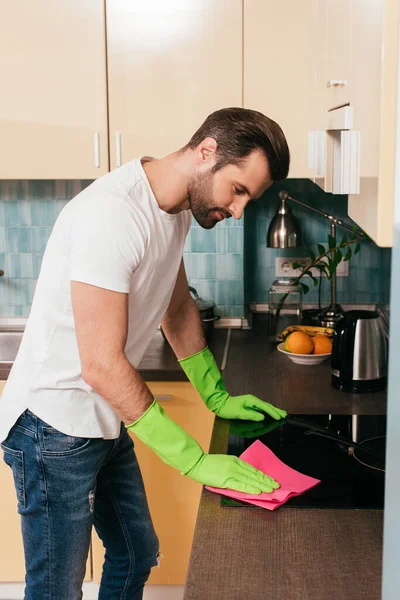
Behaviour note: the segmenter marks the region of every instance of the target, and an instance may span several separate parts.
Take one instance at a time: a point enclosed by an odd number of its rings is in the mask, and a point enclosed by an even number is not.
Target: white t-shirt
[[[129,323],[125,353],[132,366],[137,367],[169,304],[182,256],[184,244],[191,222],[191,211],[185,211],[172,215],[160,208],[149,184],[140,159],[136,159],[95,181],[67,204],[58,216],[45,251],[30,314],[19,351],[0,400],[0,441],[4,440],[18,417],[28,408],[40,418],[65,434],[81,437],[99,437],[112,440],[119,436],[121,421],[108,403],[83,380],[71,302],[70,281],[79,281],[110,290],[129,293]]]

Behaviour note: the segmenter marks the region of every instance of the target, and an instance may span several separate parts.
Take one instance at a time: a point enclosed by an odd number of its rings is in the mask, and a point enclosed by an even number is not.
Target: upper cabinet
[[[3,81],[0,97],[0,179],[92,179],[140,155],[162,156],[183,147],[211,111],[237,105],[259,110],[280,124],[288,140],[291,154],[290,178],[312,178],[327,192],[349,194],[349,214],[381,247],[392,244],[396,115],[399,0],[151,0],[58,0],[21,0],[16,3],[2,1],[0,28],[0,67]]]
[[[396,112],[398,92],[399,8],[399,0],[352,0],[357,9],[359,27],[357,41],[354,45],[354,51],[365,68],[354,74],[354,106],[355,127],[360,128],[361,142],[361,178],[359,195],[349,195],[348,208],[349,216],[381,247],[391,247],[393,242],[394,202],[394,186],[397,118]],[[376,33],[374,26],[379,28],[379,37]],[[374,31],[374,35],[368,36],[368,31]],[[375,76],[372,80],[370,73]]]
[[[61,1],[45,0],[9,2],[2,0],[0,26],[0,62],[1,82],[0,105],[0,179],[63,179],[72,178],[93,179],[109,170],[108,164],[105,20],[103,0],[75,0]]]
[[[162,156],[182,147],[210,113],[220,108],[242,105],[242,0],[146,0],[108,0],[107,6],[108,73],[109,89],[110,157],[111,169],[140,155]]]
[[[349,194],[348,215],[380,246],[392,246],[397,85],[397,67],[399,8],[399,0],[318,0],[322,15],[325,11],[325,78],[319,79],[323,82],[324,92],[323,109],[325,113],[325,124],[323,129],[310,133],[309,164],[317,169],[315,180],[325,191],[337,194]]]
[[[326,77],[323,83],[326,89],[326,107],[329,110],[342,106],[349,102],[349,91],[351,79],[351,0],[318,0],[321,6],[326,1],[324,13],[325,13],[326,42],[325,44],[326,66]]]
[[[291,154],[290,178],[305,178],[315,176],[317,171],[308,165],[309,139],[309,131],[325,129],[324,93],[326,84],[325,65],[325,7],[322,3],[309,0],[296,1],[292,0],[269,1],[261,0],[247,0],[244,4],[244,107],[261,111],[281,125],[288,142]]]

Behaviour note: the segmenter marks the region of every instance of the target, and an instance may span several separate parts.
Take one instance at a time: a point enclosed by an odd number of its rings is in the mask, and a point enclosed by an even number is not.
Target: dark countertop
[[[252,330],[232,330],[226,369],[224,373],[224,379],[230,394],[252,393],[283,408],[290,413],[316,414],[386,414],[387,391],[371,394],[352,394],[339,391],[331,386],[330,361],[326,360],[322,364],[310,367],[296,364],[276,349],[276,344],[268,341],[267,316],[256,314]]]
[[[281,509],[271,512],[258,508],[221,508],[219,495],[203,489],[199,510],[184,600],[328,600],[376,600],[380,599],[383,520],[382,511],[361,510]],[[265,315],[255,317],[252,331],[232,330],[227,366],[224,372],[225,382],[231,394],[253,393],[294,413],[325,413],[386,414],[386,393],[358,395],[339,392],[330,386],[329,362],[310,368],[293,364],[269,343]],[[182,381],[187,380],[173,353],[158,330],[153,338],[138,370],[146,381]],[[210,452],[225,453],[227,449],[229,422],[216,417]],[[209,345],[221,366],[228,330],[215,330],[214,338]],[[7,379],[11,365],[0,365],[0,379]]]
[[[0,381],[4,381],[4,380],[8,379],[9,374],[12,366],[12,363],[5,363],[0,365]]]
[[[160,330],[158,330],[153,337],[151,342],[141,362],[138,367],[138,371],[145,381],[187,381],[188,379],[179,364],[174,353],[169,345],[163,338]],[[224,353],[228,330],[224,329],[216,329],[211,340],[209,342],[209,346],[213,353],[219,366],[221,367]]]
[[[377,600],[381,598],[381,576],[383,521],[383,510],[335,510],[287,508],[271,512],[257,507],[237,508],[221,507],[219,495],[203,489],[199,510],[184,596],[184,600],[347,600]],[[347,394],[334,390],[330,384],[329,361],[315,367],[305,367],[292,363],[269,343],[265,316],[257,316],[251,331],[233,331],[224,379],[230,394],[253,393],[294,413],[327,413],[386,414],[386,392],[375,394]],[[226,453],[230,423],[216,417],[210,449],[211,453]]]
[[[169,345],[163,338],[160,330],[157,330],[153,337],[139,366],[138,371],[145,381],[187,381],[187,377],[178,362],[174,353]],[[221,367],[228,333],[227,329],[216,329],[211,340],[209,342],[209,347],[213,352],[219,366]],[[13,363],[0,364],[0,380],[7,380]]]

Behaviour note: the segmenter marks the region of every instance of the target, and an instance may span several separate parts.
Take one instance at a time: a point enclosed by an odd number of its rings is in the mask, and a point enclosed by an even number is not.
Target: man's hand
[[[237,457],[228,455],[210,454],[204,454],[196,464],[186,475],[191,478],[205,485],[226,489],[229,489],[255,495],[258,495],[263,492],[270,493],[279,488],[280,484],[276,480]]]
[[[196,389],[209,409],[220,417],[227,419],[239,419],[253,421],[260,421],[264,420],[266,413],[277,421],[288,416],[285,410],[276,407],[250,394],[237,396],[231,396],[227,391],[219,369],[211,352],[207,346],[201,351],[184,359],[178,360],[189,379]]]
[[[215,412],[219,417],[226,419],[238,419],[252,421],[262,421],[265,419],[265,415],[268,415],[274,419],[279,420],[287,416],[287,412],[284,410],[276,407],[269,403],[262,400],[251,394],[236,396],[228,396],[224,402]]]
[[[181,473],[205,485],[220,488],[224,488],[257,495],[263,492],[271,493],[281,485],[273,478],[237,457],[228,455],[212,454],[206,454],[194,438],[188,435],[178,424],[171,420],[159,404],[154,400],[149,409],[135,422],[127,427],[156,453],[165,463],[181,471]]]

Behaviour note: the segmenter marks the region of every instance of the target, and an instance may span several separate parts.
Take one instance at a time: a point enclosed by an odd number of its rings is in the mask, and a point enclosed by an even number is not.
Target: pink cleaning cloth
[[[278,458],[268,447],[257,439],[253,444],[244,451],[240,457],[243,460],[256,468],[272,477],[280,484],[280,488],[270,493],[261,492],[259,495],[248,494],[232,490],[216,488],[206,486],[206,489],[238,500],[242,500],[269,510],[274,510],[283,504],[290,498],[299,495],[321,482],[319,480],[303,474],[293,469],[282,462]]]

